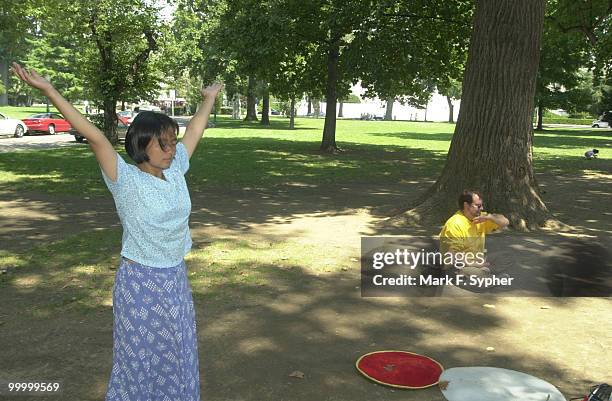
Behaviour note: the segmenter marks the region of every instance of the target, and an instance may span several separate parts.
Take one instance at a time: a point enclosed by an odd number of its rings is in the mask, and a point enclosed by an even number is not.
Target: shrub
[[[592,123],[593,119],[584,119],[562,118],[543,118],[543,124],[563,124],[582,125],[586,125],[590,126]]]

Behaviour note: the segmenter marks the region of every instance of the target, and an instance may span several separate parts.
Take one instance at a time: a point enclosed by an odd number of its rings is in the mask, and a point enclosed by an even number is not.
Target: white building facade
[[[402,104],[396,101],[393,106],[392,116],[396,120],[431,121],[447,122],[449,117],[449,106],[446,98],[435,91],[425,109],[420,109],[410,106]],[[379,117],[384,117],[386,110],[386,100],[377,99],[362,99],[362,103],[343,103],[343,118],[359,119],[364,114],[370,114]],[[300,116],[306,116],[308,109],[307,102],[304,100],[297,105],[297,114]],[[453,106],[454,121],[457,120],[460,104],[460,100],[452,100]],[[364,91],[358,84],[352,87],[352,93],[361,97]],[[326,102],[321,102],[321,112],[325,112]],[[336,108],[338,114],[339,103]]]

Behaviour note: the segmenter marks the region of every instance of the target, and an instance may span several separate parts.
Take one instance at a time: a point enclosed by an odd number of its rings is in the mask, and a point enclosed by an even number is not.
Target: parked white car
[[[609,128],[612,124],[612,111],[605,111],[599,118],[599,119],[592,122],[592,127],[595,128]]]
[[[610,124],[608,122],[600,120],[594,120],[592,124],[592,127],[595,128],[609,128],[610,126]]]
[[[18,138],[23,136],[27,130],[26,126],[21,120],[10,118],[1,113],[0,114],[0,135],[11,135]]]

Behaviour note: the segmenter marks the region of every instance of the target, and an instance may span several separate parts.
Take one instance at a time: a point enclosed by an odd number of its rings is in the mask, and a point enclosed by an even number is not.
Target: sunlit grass
[[[390,183],[406,180],[435,178],[443,166],[454,128],[453,124],[437,123],[338,120],[336,139],[343,152],[332,156],[318,152],[324,119],[297,118],[296,130],[288,130],[288,121],[283,118],[272,118],[272,127],[263,127],[259,124],[219,118],[216,128],[209,129],[193,157],[187,178],[192,190],[255,187],[267,188],[289,183],[310,185],[364,183]],[[87,145],[69,148],[0,154],[0,188],[8,190],[28,190],[89,196],[107,194],[95,159]],[[553,170],[559,172],[610,171],[609,131],[585,129],[537,132],[535,138],[534,158],[536,171]],[[582,156],[586,150],[594,147],[601,149],[599,160],[585,160]],[[122,145],[118,145],[117,150],[128,160]]]

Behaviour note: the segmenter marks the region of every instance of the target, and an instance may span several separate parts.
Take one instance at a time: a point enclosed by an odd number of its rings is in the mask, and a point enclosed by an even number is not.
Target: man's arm
[[[205,128],[207,127],[209,115],[214,105],[217,94],[222,89],[223,85],[218,83],[216,83],[206,88],[202,89],[201,93],[203,98],[199,108],[188,124],[184,135],[181,141],[186,149],[189,157],[191,157],[204,133]]]
[[[476,223],[479,223],[487,221],[491,221],[497,225],[501,230],[509,225],[509,221],[504,215],[500,214],[485,214],[487,215],[482,215],[477,217],[472,220]]]

